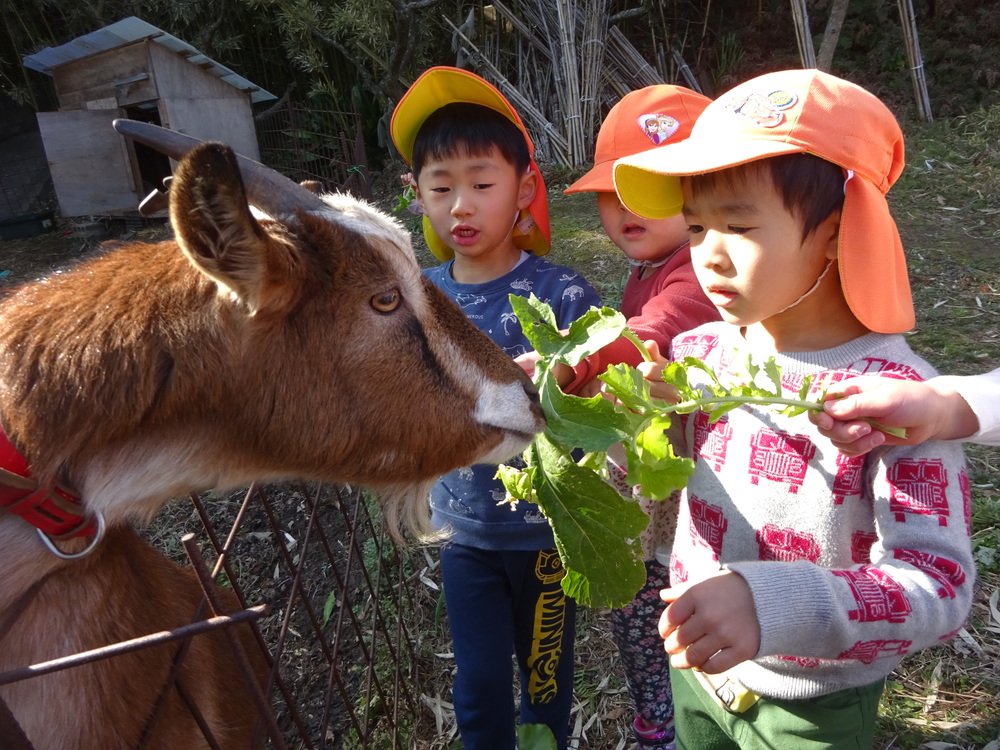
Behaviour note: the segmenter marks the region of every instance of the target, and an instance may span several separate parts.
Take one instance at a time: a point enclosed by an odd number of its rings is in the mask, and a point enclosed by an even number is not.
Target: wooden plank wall
[[[127,104],[157,99],[156,88],[145,41],[103,52],[53,68],[53,77],[61,110],[102,109],[116,108],[119,104],[116,83],[130,80],[134,82],[125,85],[132,89]],[[145,74],[146,79],[134,80]]]
[[[228,143],[239,153],[259,161],[259,153],[249,94],[226,83],[159,45],[151,44],[150,55],[161,100],[160,109],[165,125],[173,129],[204,140],[218,140]]]

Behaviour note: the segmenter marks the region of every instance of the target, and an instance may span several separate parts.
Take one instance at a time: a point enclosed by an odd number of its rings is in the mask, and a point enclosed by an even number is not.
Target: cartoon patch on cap
[[[779,110],[785,110],[793,106],[797,101],[797,97],[794,93],[782,90],[777,90],[770,93],[767,97],[772,106]]]
[[[637,119],[637,123],[647,137],[656,145],[660,145],[665,142],[678,131],[680,124],[677,119],[668,115],[656,113],[641,114]]]
[[[761,127],[771,128],[776,127],[784,121],[783,111],[795,105],[797,98],[793,93],[781,90],[776,90],[765,95],[757,92],[732,97],[725,105],[729,109],[750,119]]]

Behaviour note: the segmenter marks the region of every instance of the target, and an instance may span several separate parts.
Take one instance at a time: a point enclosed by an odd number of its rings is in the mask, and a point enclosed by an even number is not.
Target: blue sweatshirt
[[[536,256],[523,253],[521,262],[505,275],[486,283],[464,284],[456,282],[451,275],[453,260],[425,271],[425,276],[461,307],[468,318],[513,358],[533,350],[510,306],[509,293],[527,297],[532,294],[552,307],[559,327],[564,328],[592,307],[602,304],[599,295],[582,277],[570,268],[553,264]],[[478,464],[459,469],[444,476],[436,483],[431,493],[432,523],[438,528],[449,528],[451,541],[468,546],[492,550],[535,550],[555,547],[550,525],[535,504],[521,501],[515,506],[500,503],[506,495],[502,482],[496,478],[497,467],[491,464]]]

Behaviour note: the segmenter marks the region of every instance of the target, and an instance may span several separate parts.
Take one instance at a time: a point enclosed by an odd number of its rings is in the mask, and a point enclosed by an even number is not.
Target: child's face
[[[622,206],[616,193],[612,192],[598,192],[598,210],[603,227],[608,236],[625,255],[635,261],[656,261],[667,256],[680,246],[688,241],[687,224],[682,215],[659,220],[643,219]]]
[[[487,156],[473,156],[461,151],[456,155],[437,160],[430,159],[425,162],[417,182],[416,194],[424,211],[438,236],[459,256],[475,258],[513,249],[512,229],[520,210],[529,206],[534,196],[535,178],[533,173],[518,174],[516,168],[502,157],[494,148]]]
[[[732,185],[721,179],[711,190],[694,197],[688,180],[682,180],[684,199],[683,215],[688,225],[692,262],[698,279],[710,300],[718,307],[725,321],[743,327],[761,323],[769,329],[792,323],[795,328],[824,327],[824,317],[845,304],[836,269],[830,271],[815,291],[786,311],[816,283],[830,260],[836,258],[839,212],[834,213],[803,241],[801,220],[786,208],[768,173],[756,172]]]

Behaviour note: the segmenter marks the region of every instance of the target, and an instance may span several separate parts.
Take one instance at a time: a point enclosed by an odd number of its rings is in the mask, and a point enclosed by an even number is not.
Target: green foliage
[[[712,75],[714,84],[718,87],[728,88],[734,83],[728,80],[738,68],[745,54],[737,32],[729,32],[723,36],[717,47],[716,62]]]
[[[554,735],[548,726],[539,724],[524,724],[517,727],[518,747],[522,750],[556,750],[557,744]]]
[[[406,185],[403,189],[400,195],[398,196],[396,205],[392,209],[398,212],[407,209],[416,198],[415,191],[412,185]]]
[[[807,378],[797,399],[784,398],[779,370],[773,359],[760,364],[747,359],[745,381],[728,386],[699,360],[689,357],[665,367],[662,377],[678,394],[676,404],[651,397],[649,384],[637,369],[624,365],[611,366],[600,378],[612,400],[598,396],[583,398],[561,392],[552,370],[558,364],[572,366],[623,335],[646,353],[619,313],[608,308],[592,309],[561,333],[550,307],[536,298],[511,295],[510,301],[526,335],[540,357],[534,376],[548,428],[524,451],[525,470],[502,466],[498,473],[512,500],[536,502],[550,523],[566,573],[562,589],[586,606],[622,606],[632,600],[645,581],[645,568],[637,539],[648,524],[648,517],[634,500],[624,498],[606,482],[605,453],[614,443],[622,443],[627,457],[629,484],[639,485],[645,497],[661,501],[685,485],[694,468],[693,460],[677,456],[670,442],[671,414],[704,410],[713,422],[732,409],[747,403],[770,405],[791,416],[820,407],[824,394],[815,401],[804,401],[811,381]],[[694,369],[707,373],[710,383],[705,392],[689,385],[687,372]]]

